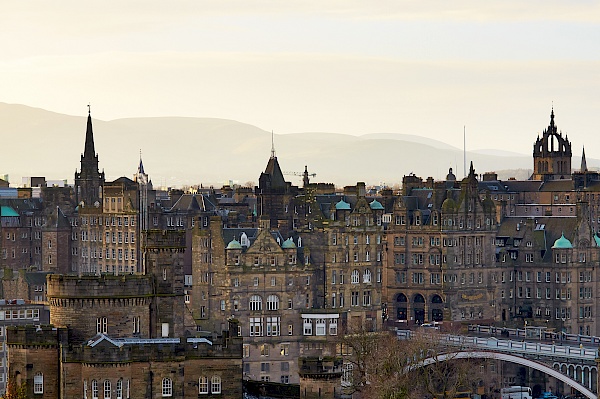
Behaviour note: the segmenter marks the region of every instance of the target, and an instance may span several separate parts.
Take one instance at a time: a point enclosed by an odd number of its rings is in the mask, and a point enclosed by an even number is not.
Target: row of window
[[[136,226],[136,220],[135,216],[114,217],[108,217],[104,217],[105,226]],[[81,226],[88,225],[88,223],[92,226],[99,225],[103,225],[103,217],[93,217],[81,216]],[[77,218],[73,218],[71,221],[71,226],[77,226]],[[105,198],[107,205],[109,198]],[[112,198],[112,199],[114,203],[114,198]],[[120,198],[118,198],[118,199],[120,203]]]
[[[332,234],[332,245],[338,245],[337,234]],[[344,245],[349,245],[349,236],[347,235],[342,235],[342,238],[344,242]],[[365,237],[365,244],[368,245],[371,243],[371,236],[367,234],[367,235],[363,236]],[[354,234],[353,239],[353,244],[356,244],[355,245],[359,244],[359,236]],[[376,235],[376,244],[381,244],[381,235]]]
[[[371,259],[371,254],[368,250],[364,252],[363,262],[371,262],[373,259]],[[348,251],[343,254],[343,261],[340,263],[349,263],[350,255]],[[359,252],[355,251],[353,254],[353,260],[355,263],[361,261]],[[376,257],[374,260],[377,262],[382,262],[382,251],[376,251]],[[338,263],[339,259],[338,258],[337,253],[331,253],[331,263]]]
[[[81,258],[103,259],[104,258],[108,260],[110,259],[117,260],[128,260],[135,261],[135,249],[112,249],[106,248],[106,250],[98,249],[94,247],[90,249],[84,247],[81,250]],[[72,251],[72,255],[77,256],[78,254],[78,248],[73,246]]]
[[[222,390],[221,376],[212,376],[210,379],[205,376],[201,376],[198,381],[198,394],[220,394]],[[90,384],[91,399],[100,399],[100,389],[102,389],[103,399],[111,399],[113,393],[112,388],[112,384],[110,380],[104,380],[101,386],[97,380],[92,380]],[[130,383],[128,379],[124,384],[123,378],[116,381],[115,394],[116,399],[130,398]],[[173,382],[171,378],[163,378],[161,385],[161,397],[173,397]],[[37,373],[34,377],[34,394],[43,394],[43,373]],[[88,399],[88,387],[87,380],[84,380],[83,387],[83,395],[84,399]]]
[[[331,284],[344,284],[344,270],[333,270],[331,276]],[[367,268],[363,271],[362,276],[362,283],[372,283],[373,278],[371,270]],[[351,274],[351,284],[359,284],[361,280],[361,274],[358,269],[354,269]],[[382,281],[382,273],[381,269],[376,269],[376,282],[379,283]]]
[[[572,297],[572,292],[570,288],[556,288],[555,291],[554,299],[561,300],[570,300]],[[552,292],[551,288],[546,288],[543,290],[539,287],[535,287],[535,297],[538,299],[552,299]],[[593,299],[593,291],[592,287],[579,287],[579,299]],[[519,286],[517,289],[517,298],[532,298],[532,288]],[[514,298],[514,293],[513,289],[508,289],[508,298]],[[506,290],[501,290],[501,298],[507,297],[507,293]]]

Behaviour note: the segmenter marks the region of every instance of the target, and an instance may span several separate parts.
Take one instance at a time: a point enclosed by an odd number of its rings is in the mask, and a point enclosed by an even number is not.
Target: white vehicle
[[[501,399],[532,399],[532,392],[531,388],[522,386],[510,386],[512,387],[502,388],[501,391]]]

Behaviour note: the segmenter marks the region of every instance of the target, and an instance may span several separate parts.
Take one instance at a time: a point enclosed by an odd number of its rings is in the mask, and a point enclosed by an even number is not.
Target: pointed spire
[[[585,147],[583,147],[581,163],[581,172],[586,172],[588,171],[585,154]]]
[[[84,152],[84,158],[88,159],[92,159],[96,156],[94,145],[93,130],[92,126],[91,111],[91,107],[88,103],[88,113],[86,133]]]
[[[274,134],[272,129],[272,145],[271,154],[271,158],[275,158],[276,156],[274,144]]]
[[[552,104],[551,117],[550,126],[554,126],[554,117],[553,106]]]
[[[140,160],[138,168],[138,174],[144,174],[144,169],[142,159],[142,152],[140,148]]]
[[[475,176],[475,171],[473,166],[473,162],[471,161],[470,163],[469,176]]]

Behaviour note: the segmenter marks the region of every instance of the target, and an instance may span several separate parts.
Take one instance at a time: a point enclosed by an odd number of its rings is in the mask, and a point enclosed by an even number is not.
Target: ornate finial
[[[275,158],[276,157],[275,153],[274,140],[274,134],[272,129],[272,145],[271,154],[271,158]]]
[[[91,105],[89,102],[87,106],[88,108],[88,115],[91,115]]]

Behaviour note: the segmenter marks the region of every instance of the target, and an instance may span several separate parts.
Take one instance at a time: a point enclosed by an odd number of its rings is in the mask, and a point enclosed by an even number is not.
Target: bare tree
[[[368,332],[361,326],[352,326],[340,340],[346,354],[344,358],[346,372],[345,385],[346,393],[365,399],[406,399],[419,398],[454,399],[461,392],[475,392],[488,383],[485,371],[487,360],[465,356],[463,348],[445,347],[437,334],[425,334],[413,333],[411,340],[399,340],[394,333],[386,332]],[[458,351],[463,353],[459,358]]]

